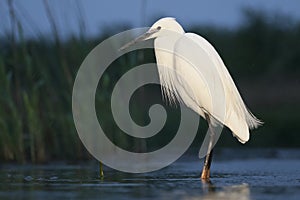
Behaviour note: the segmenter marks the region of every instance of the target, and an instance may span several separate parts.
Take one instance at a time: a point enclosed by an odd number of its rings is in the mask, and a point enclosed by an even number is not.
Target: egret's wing
[[[248,111],[234,83],[221,58],[211,44],[202,37],[192,33],[187,33],[177,41],[174,50],[175,54],[174,59],[174,64],[178,81],[180,85],[178,92],[185,103],[195,111],[199,113],[199,109],[207,113],[218,121],[230,128],[234,134],[243,143],[249,140],[249,128],[256,127],[260,122]]]
[[[187,37],[191,39],[195,42],[199,44],[199,46],[203,45],[203,48],[207,50],[207,54],[209,55],[210,59],[212,59],[216,67],[223,82],[226,93],[228,99],[228,103],[231,103],[235,108],[241,115],[245,115],[245,121],[246,119],[248,125],[251,129],[256,128],[263,123],[255,117],[247,108],[244,103],[233,80],[221,58],[217,52],[211,44],[201,36],[191,33],[187,33],[186,36]]]
[[[186,36],[186,34],[177,41],[174,48],[174,64],[175,74],[178,82],[177,87],[177,91],[185,104],[190,107],[197,112],[200,110],[212,116],[222,122],[225,114],[225,97],[223,85],[220,77],[212,59],[210,59],[205,49],[200,45],[193,40]]]

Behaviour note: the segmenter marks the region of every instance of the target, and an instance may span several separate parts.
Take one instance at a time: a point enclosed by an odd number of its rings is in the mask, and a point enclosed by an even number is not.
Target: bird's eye
[[[160,30],[161,28],[161,26],[159,26],[158,25],[157,30]]]

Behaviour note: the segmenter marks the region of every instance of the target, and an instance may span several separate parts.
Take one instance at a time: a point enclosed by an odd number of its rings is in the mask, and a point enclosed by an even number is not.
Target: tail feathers
[[[234,137],[236,137],[239,141],[240,142],[244,144],[245,143],[249,140],[250,136],[249,129],[254,129],[263,124],[263,122],[255,117],[249,110],[248,112],[244,114],[246,115],[245,118],[241,118],[236,112],[231,112],[227,122],[226,121],[226,125],[232,132]]]
[[[228,128],[232,131],[234,137],[236,137],[239,141],[240,142],[244,144],[245,143],[249,140],[250,136],[249,132],[249,128],[248,124],[246,120],[239,117],[235,112],[231,112],[227,119],[227,120],[225,123]]]
[[[247,124],[251,130],[252,129],[258,128],[258,127],[263,125],[264,123],[264,122],[255,117],[247,108],[246,116],[245,116]]]

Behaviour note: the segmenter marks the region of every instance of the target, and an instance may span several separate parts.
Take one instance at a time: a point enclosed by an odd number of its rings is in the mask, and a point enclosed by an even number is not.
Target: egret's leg
[[[213,144],[214,134],[211,123],[210,122],[210,118],[208,114],[205,114],[205,116],[209,126],[210,136],[210,142],[209,142],[207,154],[205,158],[204,165],[202,170],[201,179],[205,180],[209,179],[210,173],[210,168],[212,160],[213,150]]]
[[[104,176],[103,169],[103,165],[101,161],[99,164],[99,174],[100,178],[103,178]]]
[[[205,180],[209,179],[210,173],[210,168],[212,159],[213,151],[212,149],[210,152],[210,154],[209,152],[205,158],[204,165],[202,170],[201,179]]]

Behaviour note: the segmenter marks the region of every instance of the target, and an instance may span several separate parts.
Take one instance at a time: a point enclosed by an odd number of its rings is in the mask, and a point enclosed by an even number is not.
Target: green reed
[[[11,20],[14,28],[11,33],[0,39],[0,161],[7,161],[28,162],[39,163],[54,160],[75,160],[90,159],[89,155],[83,146],[76,132],[73,120],[71,105],[73,83],[78,69],[85,56],[102,40],[111,34],[106,32],[97,39],[88,39],[81,35],[77,37],[71,37],[67,40],[61,41],[50,7],[46,5],[50,23],[52,24],[54,37],[48,38],[42,35],[33,40],[25,39],[21,24],[14,14],[14,9],[9,3],[11,11]],[[299,135],[295,135],[296,131],[300,128],[297,122],[300,108],[296,106],[300,94],[295,94],[293,100],[282,97],[270,101],[259,94],[264,94],[263,88],[255,86],[271,83],[273,79],[300,89],[299,84],[296,80],[300,73],[299,46],[300,25],[296,24],[283,30],[278,23],[271,23],[255,16],[250,19],[248,24],[235,30],[197,27],[193,29],[211,40],[217,47],[238,83],[245,83],[242,89],[242,94],[252,90],[250,104],[251,110],[266,122],[265,126],[257,131],[250,145],[277,145],[288,146],[288,142],[294,146],[300,145],[294,141],[299,140]],[[111,135],[111,139],[125,149],[133,146],[137,152],[146,146],[151,147],[159,144],[148,142],[139,143],[134,139],[126,137],[115,124],[110,112],[110,95],[116,81],[129,69],[143,61],[137,58],[140,51],[126,56],[109,69],[99,81],[107,91],[97,92],[96,99],[96,109],[101,112],[101,123],[104,129]],[[140,124],[145,124],[149,121],[146,110],[141,109],[140,105],[161,102],[159,87],[148,90],[141,90],[132,106],[133,117]],[[178,119],[175,112],[173,116],[169,117],[171,121],[164,130],[167,133],[176,131],[175,123]],[[143,57],[148,61],[154,62],[153,51],[147,51]],[[223,140],[223,145],[233,145],[234,139],[230,138]],[[160,141],[167,142],[173,137],[164,133]],[[286,143],[281,137],[283,130],[290,138]],[[202,137],[205,131],[201,125],[198,137]],[[272,138],[271,143],[265,144],[265,138]],[[153,100],[147,99],[147,94],[156,98]],[[297,89],[291,88],[291,93]],[[80,30],[83,35],[85,30]],[[80,27],[84,27],[81,22]],[[252,81],[249,77],[254,77]],[[279,106],[280,110],[276,111]]]

